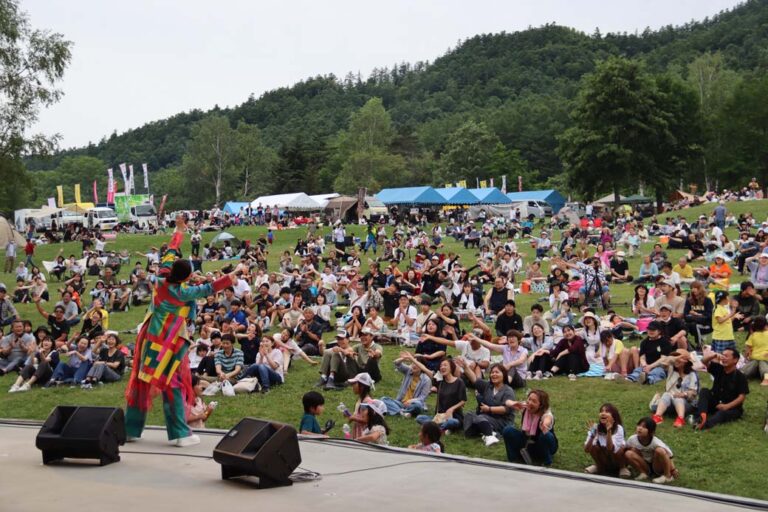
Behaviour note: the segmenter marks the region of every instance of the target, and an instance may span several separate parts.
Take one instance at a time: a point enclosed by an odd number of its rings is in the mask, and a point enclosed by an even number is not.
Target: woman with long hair
[[[594,464],[585,468],[585,472],[591,474],[609,474],[618,472],[620,477],[627,478],[631,475],[627,468],[624,456],[625,446],[625,437],[621,415],[616,407],[609,403],[604,403],[600,408],[597,422],[589,422],[587,438],[584,445],[584,451],[592,457]]]
[[[194,286],[187,284],[193,272],[189,260],[181,259],[180,247],[186,230],[186,219],[180,215],[175,220],[176,229],[162,259],[147,315],[137,335],[133,368],[126,391],[127,406],[126,413],[126,433],[130,441],[140,439],[144,428],[147,413],[151,407],[154,391],[162,392],[168,439],[176,442],[176,446],[189,446],[199,444],[200,438],[193,434],[186,421],[186,411],[194,403],[195,397],[191,382],[191,374],[186,353],[190,345],[186,328],[187,319],[196,317],[197,301],[237,283],[237,271],[210,282]]]
[[[505,428],[502,433],[506,448],[508,461],[529,464],[540,463],[545,466],[550,466],[554,455],[558,448],[558,441],[554,431],[554,417],[550,409],[550,402],[548,392],[538,389],[530,390],[525,402],[511,401],[505,405],[516,410],[522,410],[521,426],[519,429],[512,425]]]

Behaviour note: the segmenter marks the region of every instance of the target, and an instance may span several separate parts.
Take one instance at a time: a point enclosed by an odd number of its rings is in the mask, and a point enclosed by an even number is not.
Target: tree
[[[440,160],[440,175],[439,182],[446,183],[451,183],[461,180],[466,180],[468,184],[473,183],[478,179],[490,178],[490,168],[494,152],[500,142],[497,136],[491,132],[485,123],[472,120],[466,122],[450,135],[446,149]]]
[[[632,187],[640,182],[652,182],[661,187],[666,183],[671,170],[658,160],[662,154],[669,159],[674,138],[669,129],[670,115],[660,106],[661,98],[655,82],[639,62],[617,57],[612,57],[598,64],[595,72],[584,77],[572,116],[575,125],[566,130],[560,139],[559,153],[569,174],[569,183],[589,200],[606,190],[612,190],[617,204],[621,188]]]
[[[522,178],[523,185],[526,190],[534,189],[539,183],[537,174],[530,169],[527,162],[522,157],[519,150],[508,150],[500,141],[494,149],[488,167],[490,175],[497,180],[496,186],[501,187],[501,177],[507,175],[508,190],[516,186],[518,180],[518,176]]]
[[[190,188],[191,198],[203,201],[197,204],[209,204],[212,198],[213,204],[220,206],[222,197],[234,192],[235,182],[237,176],[239,151],[236,133],[231,127],[229,121],[225,116],[217,115],[212,115],[203,119],[192,128],[192,138],[182,162],[182,172],[194,186]],[[213,197],[209,194],[212,189]]]
[[[41,135],[27,136],[26,131],[37,119],[40,108],[48,107],[59,100],[62,93],[56,86],[71,58],[71,42],[65,40],[61,34],[33,29],[26,14],[20,10],[16,0],[0,0],[0,90],[2,94],[0,101],[0,157],[13,159],[24,153],[48,153],[56,147],[59,136],[48,137]]]
[[[405,161],[402,156],[393,154],[390,147],[396,135],[391,119],[380,98],[373,98],[351,116],[348,130],[338,135],[334,144],[337,148],[335,157],[329,163],[339,166],[338,174],[334,181],[335,190],[342,193],[356,194],[359,187],[375,189],[387,186],[398,186],[405,170]],[[321,171],[321,177],[329,172]]]
[[[263,195],[271,191],[273,173],[278,161],[278,157],[275,151],[264,144],[261,133],[257,126],[240,121],[236,127],[237,149],[237,159],[240,172],[240,178],[243,184],[241,198],[247,200],[254,196]]]

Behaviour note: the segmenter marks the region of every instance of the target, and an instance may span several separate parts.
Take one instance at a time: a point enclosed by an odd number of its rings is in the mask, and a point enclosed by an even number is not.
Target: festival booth
[[[419,213],[426,213],[430,220],[434,218],[437,207],[443,206],[447,203],[444,198],[434,188],[426,186],[414,187],[384,189],[377,194],[376,198],[388,207],[392,207],[393,214],[399,213],[402,215],[415,215]]]
[[[294,211],[316,211],[324,209],[319,203],[303,192],[298,193],[280,194],[276,195],[262,196],[257,198],[250,203],[250,206],[255,209],[260,205],[264,207],[272,208],[276,207],[281,210]]]
[[[554,189],[547,190],[527,191],[509,193],[505,195],[513,202],[517,203],[525,201],[534,201],[536,200],[545,202],[550,205],[554,214],[557,214],[566,202],[566,198]]]
[[[479,201],[477,197],[468,190],[464,188],[456,187],[451,187],[449,188],[440,188],[435,190],[445,199],[447,205],[456,206],[466,206],[478,204]]]
[[[326,214],[331,220],[333,222],[340,220],[345,223],[348,223],[357,221],[357,209],[358,201],[357,197],[347,196],[338,196],[327,201],[327,203],[324,209]]]
[[[467,189],[479,200],[476,204],[471,206],[469,212],[470,218],[475,219],[485,216],[502,216],[509,217],[512,207],[512,201],[498,189],[494,187],[484,188]]]
[[[325,194],[320,194],[308,196],[313,200],[319,204],[321,208],[325,209],[327,206],[330,200],[340,197],[340,193],[329,193]]]
[[[250,202],[237,202],[231,201],[226,203],[222,209],[222,211],[230,215],[237,215],[239,214],[250,206]]]

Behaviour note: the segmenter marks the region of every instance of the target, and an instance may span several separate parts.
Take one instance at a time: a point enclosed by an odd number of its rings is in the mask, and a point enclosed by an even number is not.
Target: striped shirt
[[[228,373],[234,370],[236,366],[240,366],[241,370],[244,366],[244,359],[243,352],[239,349],[233,348],[232,353],[228,356],[221,350],[217,352],[214,357],[214,362],[216,366],[220,365],[223,372]]]

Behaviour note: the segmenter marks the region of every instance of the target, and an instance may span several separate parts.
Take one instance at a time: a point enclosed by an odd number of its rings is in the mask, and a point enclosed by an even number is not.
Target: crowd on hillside
[[[655,436],[656,425],[671,417],[676,428],[690,422],[698,431],[742,418],[750,377],[768,386],[768,331],[764,314],[768,298],[768,242],[764,226],[747,214],[735,219],[721,202],[711,215],[690,223],[682,217],[644,220],[626,214],[608,223],[598,216],[586,215],[557,235],[524,219],[489,217],[479,224],[452,217],[446,225],[423,223],[369,224],[358,243],[352,243],[344,225],[336,222],[327,238],[313,224],[292,250],[282,254],[277,268],[267,268],[267,254],[272,238],[267,235],[236,249],[238,276],[229,286],[199,302],[185,329],[192,343],[188,356],[198,400],[187,416],[191,425],[201,426],[216,406],[203,403],[202,395],[268,392],[288,380],[292,362],[317,366],[319,388],[330,391],[350,386],[358,398],[353,410],[342,409],[355,439],[387,445],[387,415],[409,416],[422,425],[417,449],[440,451],[441,436],[456,432],[481,438],[486,447],[504,441],[509,460],[549,465],[558,448],[554,414],[557,398],[534,388],[521,400],[515,394],[542,379],[601,377],[637,385],[663,383],[665,388],[653,397],[648,417],[638,421],[634,435],[626,431],[617,408],[605,403],[588,431],[584,449],[595,461],[585,471],[669,482],[677,476],[672,450]],[[83,243],[82,260],[60,257],[48,278],[28,259],[30,273],[17,271],[17,288],[10,293],[0,285],[0,322],[7,332],[0,342],[0,374],[19,374],[9,391],[24,392],[35,386],[72,385],[86,387],[120,380],[132,362],[132,343],[124,343],[109,327],[110,316],[151,301],[158,267],[166,248],[149,248],[131,270],[129,280],[116,277],[125,261],[105,247]],[[211,282],[235,267],[204,273],[200,232],[190,225],[192,284]],[[381,380],[384,351],[389,352],[402,381],[396,396],[374,398],[375,383]],[[323,395],[313,390],[305,395],[301,432],[322,434],[317,418],[323,411]],[[616,286],[632,286],[631,315],[618,315],[611,306]],[[34,302],[40,318],[20,318],[12,302]],[[542,299],[523,312],[518,311],[516,297],[526,292]],[[460,244],[477,249],[478,257],[468,262],[452,249]],[[6,270],[17,268],[14,242],[6,248]],[[734,332],[749,333],[743,355],[737,350]],[[739,238],[730,241],[723,232],[728,225],[739,228]],[[735,273],[749,273],[749,280],[735,286],[731,280]],[[524,259],[520,244],[530,244],[536,258]],[[684,257],[669,259],[665,249],[683,249]],[[698,371],[712,374],[711,388],[699,380]],[[660,243],[641,255],[641,244],[659,239]],[[632,258],[643,258],[637,273],[629,271]],[[623,342],[633,338],[641,340],[636,347]]]

